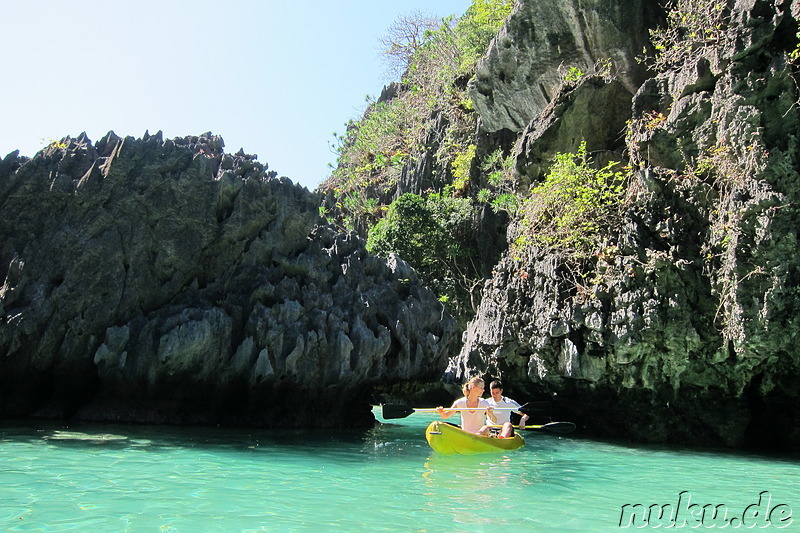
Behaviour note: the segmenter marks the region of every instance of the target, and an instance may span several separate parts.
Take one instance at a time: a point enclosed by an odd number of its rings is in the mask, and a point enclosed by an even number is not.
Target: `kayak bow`
[[[523,446],[526,441],[518,434],[508,438],[488,437],[467,432],[454,425],[441,421],[433,421],[426,429],[426,438],[432,449],[443,454],[459,454],[466,455],[514,450]]]

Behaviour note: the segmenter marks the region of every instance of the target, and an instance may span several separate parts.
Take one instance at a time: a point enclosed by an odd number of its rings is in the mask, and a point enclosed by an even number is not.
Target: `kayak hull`
[[[525,443],[524,439],[518,434],[508,438],[485,437],[464,431],[458,427],[442,421],[434,421],[426,428],[426,439],[433,450],[443,454],[455,454],[468,455],[486,453],[494,453],[514,450],[522,447]]]

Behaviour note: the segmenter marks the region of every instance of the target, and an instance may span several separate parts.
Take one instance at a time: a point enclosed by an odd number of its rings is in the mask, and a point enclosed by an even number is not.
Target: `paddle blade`
[[[551,422],[537,427],[535,428],[559,434],[564,434],[569,433],[575,430],[576,426],[573,422]]]
[[[382,414],[383,419],[393,419],[404,418],[414,413],[414,409],[406,405],[402,404],[381,404]]]

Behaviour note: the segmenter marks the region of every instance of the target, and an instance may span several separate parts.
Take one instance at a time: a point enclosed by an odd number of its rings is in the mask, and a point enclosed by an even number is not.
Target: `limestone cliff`
[[[548,36],[571,36],[572,2],[559,17],[541,18],[542,2],[520,2],[482,64],[473,90],[484,128],[518,130],[514,167],[523,185],[541,181],[552,153],[573,150],[581,137],[597,152],[625,152],[634,168],[620,226],[608,229],[605,245],[579,266],[557,253],[534,247],[524,253],[506,253],[484,285],[481,307],[469,326],[461,353],[449,363],[448,377],[456,382],[471,374],[498,375],[513,384],[518,396],[553,399],[556,416],[570,417],[591,433],[653,441],[797,448],[800,444],[800,352],[798,348],[798,228],[800,183],[797,148],[800,131],[796,67],[787,61],[797,45],[797,10],[782,0],[729,1],[725,30],[659,75],[628,71],[644,33],[618,39],[622,20],[636,21],[636,3],[582,2],[581,19],[598,22],[585,25],[568,53]],[[622,42],[602,50],[624,68],[617,79],[587,76],[553,90],[549,75],[564,54],[584,63],[601,42]],[[628,136],[612,135],[611,122]]]
[[[123,421],[320,426],[364,425],[372,419],[368,406],[373,385],[436,379],[458,339],[455,325],[431,292],[419,284],[413,271],[398,258],[380,259],[366,253],[362,239],[320,224],[317,196],[270,171],[250,155],[224,153],[222,140],[210,134],[164,141],[160,135],[122,139],[110,133],[94,145],[84,136],[55,143],[29,160],[12,153],[0,163],[0,373],[0,417],[41,416]]]
[[[371,391],[390,399],[409,399],[414,392],[450,387],[475,374],[503,378],[517,400],[549,400],[549,417],[575,420],[581,433],[646,441],[797,449],[800,444],[800,356],[796,312],[800,307],[798,113],[798,3],[785,0],[682,1],[718,18],[698,35],[690,32],[660,52],[671,59],[659,67],[639,61],[640,54],[655,54],[650,31],[671,21],[671,11],[646,0],[519,1],[477,67],[428,92],[408,82],[389,86],[368,121],[351,125],[353,147],[360,131],[382,130],[385,118],[397,121],[383,152],[367,147],[327,190],[326,207],[355,206],[365,214],[352,226],[366,233],[400,194],[445,195],[472,203],[470,240],[442,250],[473,247],[482,251],[446,274],[463,276],[469,301],[458,318],[472,317],[464,333],[400,257],[371,257],[356,233],[341,233],[319,219],[319,198],[275,175],[247,154],[223,154],[221,140],[210,135],[163,141],[159,136],[123,140],[111,134],[93,145],[84,136],[53,145],[30,160],[12,154],[0,163],[0,416],[58,416],[149,421],[322,425],[366,424]],[[486,199],[503,192],[522,200],[547,179],[555,154],[574,153],[584,141],[595,162],[620,161],[628,168],[617,220],[603,229],[591,256],[553,247],[518,244],[527,222],[514,207],[495,209]],[[402,125],[414,105],[413,139],[402,139]]]
[[[591,71],[599,60],[606,60],[613,64],[617,80],[633,95],[646,77],[646,69],[636,58],[648,44],[646,29],[659,19],[660,11],[656,3],[645,0],[633,0],[625,2],[593,0],[587,1],[540,2],[530,1],[518,2],[516,8],[490,46],[485,58],[478,66],[471,95],[481,118],[482,128],[489,133],[504,129],[519,133],[550,104],[562,83],[564,68],[575,68],[585,72]]]
[[[437,91],[406,84],[394,85],[381,96],[388,108],[419,111],[412,98],[417,92],[434,95],[426,123],[407,130],[425,133],[409,142],[391,137],[383,144],[410,151],[401,168],[369,172],[341,160],[348,183],[363,184],[348,190],[340,179],[332,184],[356,198],[380,186],[377,203],[388,203],[406,193],[420,196],[446,194],[472,200],[475,232],[454,245],[482,250],[449,270],[417,265],[438,290],[447,290],[446,280],[463,276],[468,283],[459,300],[458,320],[468,321],[461,352],[450,360],[443,379],[453,387],[474,374],[505,379],[518,399],[550,400],[551,416],[576,420],[584,433],[659,442],[794,448],[800,446],[798,321],[797,199],[800,192],[796,143],[800,140],[798,3],[787,0],[602,0],[550,2],[519,0],[475,68],[453,79],[437,76]],[[584,221],[570,230],[574,238],[598,230],[589,249],[577,249],[553,230],[553,218],[539,187],[549,183],[556,156],[580,153],[584,146],[597,170],[617,161],[624,184],[615,217]],[[573,214],[597,198],[561,196]],[[381,115],[367,112],[348,139],[355,147],[359,132]],[[367,232],[381,209],[364,210],[359,228]]]

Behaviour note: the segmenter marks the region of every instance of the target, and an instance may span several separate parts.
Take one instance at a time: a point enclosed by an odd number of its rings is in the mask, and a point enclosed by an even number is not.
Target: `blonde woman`
[[[436,410],[444,420],[458,412],[460,412],[462,423],[461,428],[468,432],[483,435],[489,433],[489,426],[484,425],[484,415],[494,423],[496,419],[492,408],[486,400],[481,397],[485,388],[483,379],[479,377],[474,377],[462,386],[464,397],[457,399],[447,411],[441,406]],[[453,409],[464,409],[462,408],[473,409],[468,411],[456,411]]]

